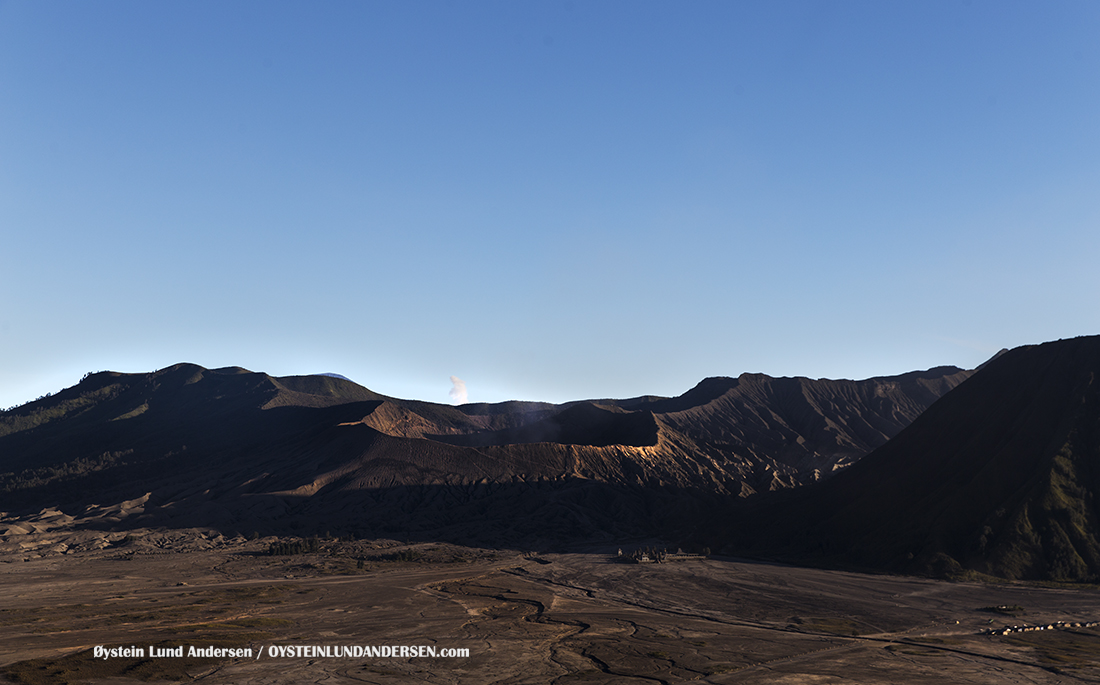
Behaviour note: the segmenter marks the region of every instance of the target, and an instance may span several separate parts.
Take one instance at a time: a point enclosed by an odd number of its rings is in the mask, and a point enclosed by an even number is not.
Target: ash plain
[[[212,530],[59,531],[48,527],[10,530],[0,541],[0,671],[7,682],[42,683],[317,683],[922,683],[1071,683],[1100,681],[1100,628],[1078,626],[990,636],[989,629],[1100,621],[1100,592],[1093,586],[958,582],[805,568],[719,557],[698,561],[643,565],[615,563],[616,550],[657,544],[654,540],[612,542],[555,553],[465,547],[451,543],[320,539],[316,552],[268,555],[272,544],[296,539],[225,537]],[[270,657],[270,645],[423,645],[470,650],[467,658]],[[184,659],[92,659],[93,646],[247,646],[260,658]]]

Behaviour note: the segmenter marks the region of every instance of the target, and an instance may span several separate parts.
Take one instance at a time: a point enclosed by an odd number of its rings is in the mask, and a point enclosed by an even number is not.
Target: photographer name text
[[[451,658],[471,656],[468,648],[439,648],[428,645],[409,646],[381,645],[271,645],[265,648],[254,649],[250,647],[229,648],[225,647],[182,645],[172,647],[150,646],[107,647],[100,645],[93,648],[93,657],[97,659],[135,658],[246,658],[258,660],[263,657],[274,658],[430,658],[434,657]]]

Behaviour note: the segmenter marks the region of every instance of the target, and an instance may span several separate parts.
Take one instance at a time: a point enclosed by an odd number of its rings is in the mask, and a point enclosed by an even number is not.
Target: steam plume
[[[449,396],[454,404],[459,405],[466,403],[468,398],[466,385],[464,381],[457,377],[452,375],[450,379],[453,385],[452,389],[449,392]]]

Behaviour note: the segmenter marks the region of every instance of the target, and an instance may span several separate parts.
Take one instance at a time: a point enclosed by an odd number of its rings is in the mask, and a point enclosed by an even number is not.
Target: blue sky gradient
[[[210,367],[237,365],[278,375],[336,372],[387,395],[447,402],[451,374],[465,380],[471,401],[548,400],[681,393],[706,376],[752,373],[858,379],[947,364],[973,368],[1001,348],[1100,331],[1100,4],[1093,2],[156,2],[0,2],[0,408],[73,384],[88,370],[148,371],[185,360]]]

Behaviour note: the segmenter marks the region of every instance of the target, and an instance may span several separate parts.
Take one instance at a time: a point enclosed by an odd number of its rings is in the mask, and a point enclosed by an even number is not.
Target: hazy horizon
[[[481,400],[468,398],[464,380],[452,376],[450,380],[451,388],[448,392],[449,400],[429,399],[388,395],[398,399],[431,402],[438,404],[496,403],[514,401],[547,402],[557,404],[574,401],[609,399],[629,399],[646,395],[661,395],[657,393],[644,393],[632,396],[618,395],[598,395],[550,400],[538,397],[515,397],[502,400]],[[243,368],[247,371],[255,373],[266,373],[274,377],[287,376],[327,376],[337,378],[351,382],[376,392],[381,392],[376,388],[339,373],[324,371],[284,374],[273,374],[262,369],[247,368],[236,365],[221,367],[213,367],[197,364],[207,369],[214,370],[226,368]],[[85,375],[107,372],[127,374],[139,374],[155,373],[180,364],[187,364],[195,362],[180,362],[162,367],[138,370],[103,369],[88,371]],[[840,378],[808,377],[812,380],[848,380],[861,381],[876,377],[886,377],[900,375],[907,373],[931,370],[934,366],[920,369],[911,369],[894,374],[881,374],[864,378]],[[683,394],[707,377],[701,377],[695,383],[669,394],[660,396],[674,397]],[[85,379],[82,377],[48,392],[48,396],[78,384]],[[7,410],[42,398],[36,396],[10,406],[0,406],[0,410]],[[735,374],[715,374],[709,377],[737,377],[744,373],[752,374],[761,372],[746,371]],[[803,374],[791,374],[786,377],[807,377]],[[955,365],[948,365],[938,365],[948,367]],[[778,377],[771,374],[764,375]]]

